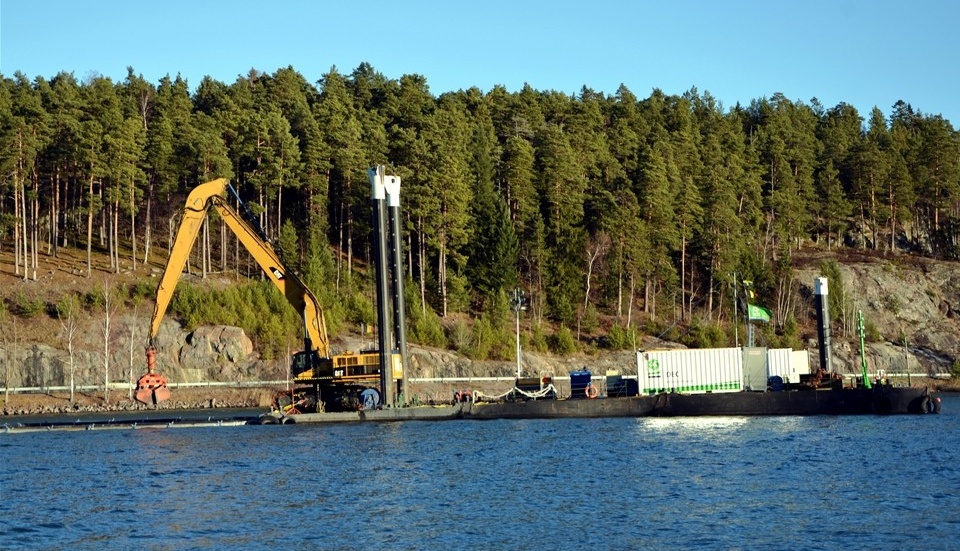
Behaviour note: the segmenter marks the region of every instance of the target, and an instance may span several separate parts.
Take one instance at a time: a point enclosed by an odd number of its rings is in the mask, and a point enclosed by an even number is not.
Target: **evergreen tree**
[[[669,166],[676,167],[677,174],[673,179],[677,184],[677,193],[675,201],[675,212],[678,224],[679,238],[681,314],[685,317],[691,316],[695,297],[694,287],[696,263],[691,261],[689,257],[691,243],[700,234],[703,209],[700,187],[705,185],[701,178],[703,171],[697,146],[699,139],[699,132],[691,115],[691,98],[698,99],[695,88],[682,98],[675,99],[671,104],[668,121],[671,142],[672,162]]]
[[[364,251],[370,235],[370,187],[367,175],[368,162],[364,157],[362,141],[362,127],[344,78],[334,67],[322,79],[322,89],[315,115],[319,126],[323,128],[326,140],[325,150],[329,157],[329,205],[331,237],[340,249],[346,253],[347,261],[346,271],[348,279],[353,270],[353,260],[358,244]]]
[[[834,246],[835,237],[839,239],[846,229],[846,220],[853,211],[844,191],[851,186],[843,184],[853,180],[854,155],[861,140],[862,119],[854,108],[846,104],[841,104],[826,113],[820,120],[817,130],[817,137],[822,145],[818,171],[815,177],[815,187],[818,199],[813,204],[816,216],[814,232],[818,234],[825,233],[826,244],[828,249]]]
[[[726,293],[726,289],[718,286],[721,282],[730,282],[730,275],[738,270],[737,264],[741,252],[747,245],[746,225],[737,208],[739,204],[737,186],[743,185],[746,178],[743,140],[732,117],[725,117],[711,97],[707,96],[695,100],[694,107],[701,130],[701,137],[699,147],[702,170],[699,180],[702,184],[703,218],[702,226],[694,245],[700,264],[708,278],[706,309],[709,317],[722,316],[722,309],[716,307]]]
[[[780,94],[776,94],[769,102],[765,100],[755,106],[755,118],[759,126],[758,137],[761,164],[764,168],[766,215],[771,232],[765,254],[774,261],[779,253],[788,254],[791,249],[800,245],[809,227],[810,204],[813,197],[813,177],[818,145],[815,138],[816,116],[809,107],[791,102]]]
[[[645,213],[646,227],[656,230],[649,233],[650,243],[650,260],[645,274],[644,309],[652,318],[656,319],[656,303],[655,298],[661,289],[673,287],[677,278],[669,256],[674,251],[678,250],[681,237],[674,207],[676,187],[669,179],[670,147],[661,137],[646,149],[640,167],[641,179],[638,183],[638,198],[641,212]]]
[[[75,204],[71,204],[71,198],[78,197],[77,188],[79,182],[76,168],[78,164],[78,136],[82,114],[80,87],[73,75],[61,72],[50,81],[44,99],[44,108],[50,114],[51,141],[45,151],[43,169],[50,179],[50,188],[49,199],[51,203],[50,217],[52,253],[54,257],[58,256],[59,247],[67,244],[68,232],[64,231],[68,214],[74,211]]]
[[[421,236],[434,255],[442,316],[446,317],[450,309],[459,311],[466,306],[465,286],[461,278],[468,258],[465,247],[470,238],[469,205],[472,200],[472,193],[468,179],[467,153],[470,134],[465,115],[453,101],[440,102],[437,110],[429,117],[423,135],[428,150],[423,195],[417,199],[425,224],[425,231]]]
[[[37,254],[39,222],[36,215],[39,211],[40,191],[37,170],[37,165],[40,154],[50,140],[50,131],[47,112],[43,107],[41,95],[23,73],[17,72],[8,89],[10,99],[5,124],[0,135],[0,148],[5,152],[0,159],[0,165],[12,186],[14,209],[14,230],[15,274],[21,274],[21,265],[23,279],[37,280]]]
[[[557,125],[548,124],[538,134],[538,186],[542,212],[544,216],[548,253],[545,268],[546,297],[550,312],[557,320],[567,324],[574,323],[580,296],[583,270],[582,260],[586,236],[584,225],[584,199],[587,180],[575,161],[576,157],[565,135]]]
[[[871,114],[866,136],[856,148],[854,176],[848,194],[854,206],[854,213],[858,223],[859,232],[862,236],[861,247],[866,247],[868,234],[872,236],[871,247],[876,248],[879,221],[884,218],[883,188],[890,170],[891,151],[888,131],[885,118],[879,109],[874,108]]]

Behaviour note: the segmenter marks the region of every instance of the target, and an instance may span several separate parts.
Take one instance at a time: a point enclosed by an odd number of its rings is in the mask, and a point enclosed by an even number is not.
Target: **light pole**
[[[518,287],[513,290],[511,297],[511,307],[515,313],[516,321],[516,343],[517,375],[518,380],[521,376],[521,354],[520,331],[520,327],[519,323],[520,317],[520,312],[527,309],[527,300],[523,290]]]

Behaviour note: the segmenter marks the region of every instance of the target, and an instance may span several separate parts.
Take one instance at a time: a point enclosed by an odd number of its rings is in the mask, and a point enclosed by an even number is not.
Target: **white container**
[[[737,392],[743,390],[743,360],[741,348],[721,348],[717,349],[691,349],[637,351],[639,389],[642,394],[651,394],[662,392],[699,393],[716,392]]]
[[[776,376],[780,376],[785,383],[799,383],[801,374],[810,374],[809,357],[807,350],[778,349],[769,349],[767,352],[768,377]]]

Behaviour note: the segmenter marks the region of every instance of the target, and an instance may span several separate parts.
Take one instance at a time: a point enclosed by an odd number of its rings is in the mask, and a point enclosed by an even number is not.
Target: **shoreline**
[[[231,389],[178,389],[171,400],[155,407],[147,406],[129,398],[125,392],[115,391],[111,393],[109,401],[105,401],[102,393],[74,393],[74,400],[70,402],[69,393],[58,392],[50,393],[10,394],[8,401],[0,394],[0,418],[6,418],[33,415],[151,411],[169,411],[213,409],[236,409],[266,407],[270,407],[275,390],[267,388]]]

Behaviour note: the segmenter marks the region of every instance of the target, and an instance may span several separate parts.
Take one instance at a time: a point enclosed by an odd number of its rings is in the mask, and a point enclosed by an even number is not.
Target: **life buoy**
[[[586,397],[590,399],[594,399],[598,397],[599,391],[596,386],[592,384],[588,384],[585,388],[585,393]]]

